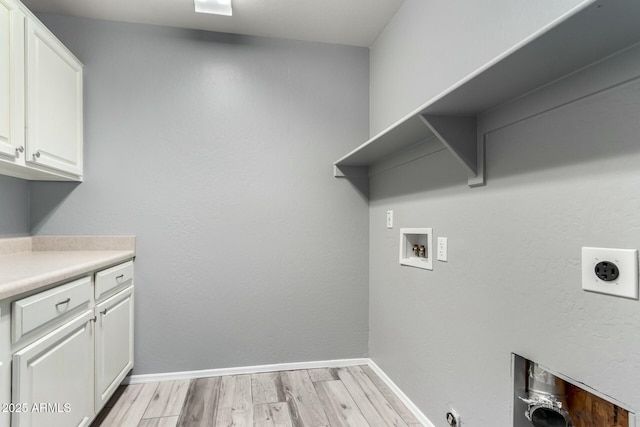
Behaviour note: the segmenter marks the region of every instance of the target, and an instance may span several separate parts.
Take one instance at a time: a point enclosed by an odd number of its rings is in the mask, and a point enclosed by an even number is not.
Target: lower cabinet
[[[96,372],[95,383],[96,387],[95,400],[95,408],[98,413],[133,366],[133,288],[132,286],[96,305],[96,326],[95,352]]]
[[[60,427],[83,426],[88,425],[94,415],[93,391],[94,387],[94,356],[93,352],[94,338],[92,322],[93,312],[87,311],[61,327],[14,354],[12,367],[13,385],[13,427],[36,427],[41,426]]]
[[[0,308],[11,306],[11,316],[0,317],[0,380],[11,374],[11,387],[4,381],[0,382],[0,400],[6,401],[6,396],[11,395],[11,402],[0,415],[0,427],[6,427],[11,412],[11,427],[88,427],[133,366],[134,336],[134,302],[133,263],[129,261],[22,299],[0,301]],[[11,361],[11,367],[3,366],[3,361]],[[12,322],[5,322],[10,317]],[[10,342],[9,329],[12,337]]]

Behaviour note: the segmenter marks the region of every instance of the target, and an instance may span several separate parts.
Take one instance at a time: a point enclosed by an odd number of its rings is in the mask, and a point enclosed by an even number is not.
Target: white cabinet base
[[[93,314],[90,310],[18,352],[14,354],[12,367],[13,381],[12,402],[20,407],[14,409],[12,420],[12,427],[75,427],[88,425],[94,414],[93,389],[94,391]]]
[[[133,366],[133,285],[101,303],[96,305],[96,338],[95,342],[96,366],[96,398],[95,407],[97,412],[101,409]]]

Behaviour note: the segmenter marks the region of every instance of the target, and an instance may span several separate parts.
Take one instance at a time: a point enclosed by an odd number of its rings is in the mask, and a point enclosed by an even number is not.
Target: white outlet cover
[[[437,259],[440,261],[447,262],[448,258],[448,238],[444,237],[438,237],[437,242]]]
[[[582,286],[583,290],[633,299],[638,299],[638,250],[586,247],[582,247]],[[610,261],[616,264],[619,270],[619,277],[613,281],[604,281],[598,278],[595,273],[595,268],[598,263],[604,261]]]

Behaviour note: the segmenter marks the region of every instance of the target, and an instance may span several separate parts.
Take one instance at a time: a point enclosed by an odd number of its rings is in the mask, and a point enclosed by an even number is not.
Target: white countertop
[[[129,240],[113,244],[115,238],[109,237],[102,239],[98,237],[77,237],[65,238],[61,237],[49,238],[30,237],[17,239],[0,239],[0,246],[14,248],[19,247],[16,253],[6,249],[0,257],[0,300],[30,291],[82,276],[131,259],[135,257],[135,238],[127,237],[121,238]],[[55,244],[43,244],[42,239],[46,239]],[[83,250],[71,250],[79,247]],[[32,250],[32,248],[41,249],[47,250]],[[28,243],[23,239],[31,239]],[[24,250],[26,245],[29,250]],[[59,248],[64,250],[55,250]]]

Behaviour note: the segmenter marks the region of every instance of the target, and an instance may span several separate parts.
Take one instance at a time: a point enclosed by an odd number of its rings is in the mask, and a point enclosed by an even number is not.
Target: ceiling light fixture
[[[199,13],[217,14],[219,15],[232,16],[232,9],[231,0],[195,0],[195,11]]]

